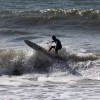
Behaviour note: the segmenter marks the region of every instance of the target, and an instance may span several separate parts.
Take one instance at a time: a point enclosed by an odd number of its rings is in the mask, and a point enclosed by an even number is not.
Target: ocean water
[[[99,100],[100,98],[100,1],[98,0],[0,0],[0,100]],[[44,54],[36,51],[27,46],[24,42],[25,39],[29,40],[41,46],[47,50],[48,50],[52,44],[49,42],[52,41],[52,35],[54,35],[61,40],[63,47],[59,52],[59,57],[63,59],[63,60],[51,58]],[[52,50],[50,55],[55,55],[54,49]]]

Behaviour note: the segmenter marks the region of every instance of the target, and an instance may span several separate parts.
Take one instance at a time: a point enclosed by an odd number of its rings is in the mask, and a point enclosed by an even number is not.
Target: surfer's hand
[[[46,44],[49,44],[49,42],[46,42]]]
[[[45,43],[48,44],[52,43],[52,41],[51,41],[47,42]]]

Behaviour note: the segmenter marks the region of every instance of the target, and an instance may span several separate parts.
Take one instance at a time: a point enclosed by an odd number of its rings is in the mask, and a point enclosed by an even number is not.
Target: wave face
[[[0,20],[1,24],[0,25],[1,27],[5,27],[10,25],[10,27],[12,27],[25,26],[23,27],[30,25],[30,27],[35,25],[47,25],[58,24],[59,26],[61,25],[65,26],[65,27],[70,25],[72,26],[79,27],[83,26],[84,27],[98,27],[99,30],[100,20],[100,10],[88,9],[84,10],[72,9],[62,9],[58,8],[60,9],[50,9],[38,10],[24,11],[8,10],[0,10]]]
[[[59,53],[62,58],[66,60],[62,61],[61,59],[61,61],[58,59],[54,59],[50,58],[43,54],[38,52],[39,53],[35,52],[34,51],[33,55],[31,51],[14,50],[0,50],[0,75],[20,75],[28,73],[49,73],[49,74],[54,72],[58,72],[59,71],[69,73],[67,74],[82,76],[84,75],[83,71],[86,70],[84,71],[88,70],[93,69],[100,67],[99,64],[100,66],[100,60],[98,55],[89,54],[81,55],[80,57],[80,55],[69,52],[66,52],[64,49]],[[53,52],[52,53],[53,55]]]

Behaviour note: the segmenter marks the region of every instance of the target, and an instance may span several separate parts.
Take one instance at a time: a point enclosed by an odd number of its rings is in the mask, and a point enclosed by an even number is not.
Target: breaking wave
[[[67,74],[76,75],[82,76],[82,71],[85,70],[93,68],[97,68],[100,67],[100,63],[99,56],[95,54],[82,54],[80,55],[77,53],[78,54],[71,52],[65,50],[67,49],[63,48],[59,53],[59,57],[63,58],[65,60],[62,60],[50,58],[47,56],[41,53],[34,52],[29,50],[0,50],[0,75],[20,75],[28,73],[50,73],[59,71],[69,73]],[[53,54],[53,52],[50,53]]]
[[[79,25],[77,24],[85,26],[86,25],[93,26],[91,25],[95,26],[100,25],[100,10],[90,9],[59,9],[61,8],[57,9],[53,9],[52,7],[52,9],[36,10],[32,9],[34,10],[28,11],[23,11],[7,10],[0,10],[0,16],[1,20],[0,21],[2,22],[4,21],[7,25],[8,23],[8,25],[12,23],[13,24],[17,24],[22,25],[22,24],[26,25],[28,24],[32,25],[45,24],[43,25],[50,23],[48,24],[52,23],[56,23],[68,25]],[[3,26],[3,23],[2,24]]]

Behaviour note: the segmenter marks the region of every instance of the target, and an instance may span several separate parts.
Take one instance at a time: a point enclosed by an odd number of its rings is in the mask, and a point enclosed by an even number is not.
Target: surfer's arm
[[[53,43],[55,41],[50,41],[45,44]]]
[[[51,41],[52,43],[56,41]]]

